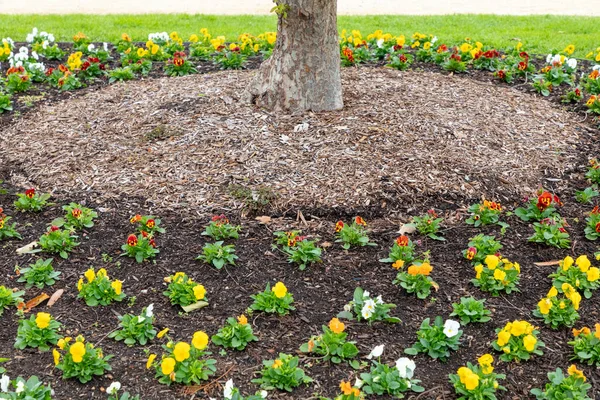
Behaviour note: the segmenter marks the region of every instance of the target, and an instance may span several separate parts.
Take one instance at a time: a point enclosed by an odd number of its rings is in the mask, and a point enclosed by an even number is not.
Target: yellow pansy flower
[[[537,342],[537,339],[532,335],[528,335],[523,338],[523,344],[525,348],[528,352],[530,352],[534,351],[535,346]]]
[[[93,268],[89,268],[84,274],[84,275],[88,281],[88,282],[92,282],[95,278],[95,272]]]
[[[498,337],[497,342],[498,346],[503,346],[507,344],[511,337],[511,333],[503,330],[498,333]]]
[[[541,314],[546,315],[549,313],[552,306],[552,301],[548,298],[544,298],[538,302],[538,307],[540,311]]]
[[[121,294],[121,290],[123,287],[123,282],[118,280],[114,280],[110,285],[115,291],[116,296],[120,296]]]
[[[480,379],[478,375],[474,373],[470,373],[472,374],[467,375],[464,380],[464,384],[467,390],[472,390],[476,389],[479,385],[479,379]]]
[[[162,360],[161,365],[161,372],[165,375],[170,375],[174,370],[176,362],[175,359],[171,358],[172,357],[167,357]]]
[[[583,381],[586,381],[586,378],[583,372],[583,371],[577,369],[576,364],[575,366],[574,364],[570,366],[567,371],[569,375],[569,376],[573,375],[579,378],[583,379]]]
[[[190,356],[190,346],[188,343],[182,342],[178,342],[175,346],[173,350],[173,354],[175,357],[176,361],[181,362],[189,358]]]
[[[86,348],[84,343],[79,341],[78,341],[71,345],[69,349],[69,353],[71,354],[73,362],[78,363],[82,362],[83,358],[83,357],[86,353]]]
[[[273,292],[277,298],[284,298],[287,293],[287,289],[283,282],[277,282],[273,288],[272,289]]]
[[[487,255],[484,261],[487,266],[490,270],[494,270],[496,268],[500,261],[499,257],[498,257],[495,255]]]
[[[209,341],[209,337],[208,336],[205,332],[202,331],[198,331],[194,333],[192,340],[192,344],[196,349],[200,350],[204,350],[207,346]]]
[[[479,279],[481,276],[483,269],[483,265],[481,264],[477,264],[474,268],[476,272],[476,279]]]
[[[471,44],[467,43],[463,43],[460,47],[460,51],[463,53],[467,53],[474,47]]]
[[[406,39],[404,35],[401,35],[396,38],[396,44],[400,46],[404,46]]]
[[[575,262],[575,263],[579,268],[582,272],[587,272],[591,265],[591,263],[586,254],[581,256],[579,256]]]
[[[427,41],[429,42],[425,42],[423,46],[423,49],[428,50],[431,48],[431,42]]]
[[[146,369],[150,369],[153,363],[157,356],[156,354],[150,354],[147,360],[146,367]]]
[[[573,264],[574,263],[574,259],[572,257],[568,256],[562,261],[562,269],[563,271],[567,271]]]
[[[199,285],[194,286],[193,290],[195,298],[198,300],[200,300],[204,299],[206,294],[206,290],[203,285],[197,284]]]
[[[161,338],[166,334],[169,332],[169,328],[164,328],[164,329],[160,331],[157,335],[157,338]]]
[[[78,282],[77,287],[78,291],[81,291],[83,287],[83,278],[80,278]]]
[[[596,267],[592,267],[586,272],[587,278],[587,279],[589,282],[593,282],[597,281],[600,277],[600,269]]]
[[[506,278],[506,274],[503,270],[499,269],[496,269],[494,272],[494,279],[499,280],[497,281],[502,281]]]
[[[573,44],[569,44],[564,50],[564,52],[568,54],[568,55],[572,55],[575,50],[575,46]]]
[[[246,325],[248,322],[247,318],[244,314],[241,315],[237,317],[238,323],[242,325]]]
[[[35,321],[38,328],[43,329],[47,328],[49,325],[52,317],[49,313],[39,312],[36,316]]]
[[[54,363],[55,366],[59,364],[60,360],[60,353],[55,349],[52,350],[52,351]]]
[[[283,362],[279,359],[275,359],[273,363],[272,368],[276,369],[281,367],[283,364]]]
[[[558,290],[553,286],[549,291],[547,295],[547,297],[551,298],[552,297],[556,297],[558,294]]]

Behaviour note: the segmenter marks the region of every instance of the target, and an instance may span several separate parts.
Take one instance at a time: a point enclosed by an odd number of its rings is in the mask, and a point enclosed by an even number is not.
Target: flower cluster
[[[474,268],[477,276],[471,282],[483,291],[489,292],[496,296],[501,292],[509,294],[514,291],[518,291],[517,286],[519,282],[520,274],[520,265],[516,262],[512,262],[505,258],[501,258],[495,255],[489,255],[485,257],[484,264],[477,264]]]
[[[366,231],[367,224],[363,218],[359,216],[356,216],[351,224],[346,224],[342,221],[338,221],[335,226],[336,242],[342,243],[342,247],[347,250],[355,246],[376,246],[376,244],[371,242],[370,241]]]
[[[573,346],[573,351],[574,353],[573,358],[590,365],[600,366],[600,322],[595,325],[593,332],[589,327],[583,327],[579,329],[573,329],[574,340],[569,342],[569,345]]]
[[[332,318],[327,326],[322,326],[323,334],[311,337],[308,342],[304,344],[300,347],[300,351],[321,356],[326,360],[330,360],[333,363],[337,364],[345,360],[350,360],[356,357],[359,352],[354,342],[347,341],[347,334],[345,331],[345,324],[337,318]],[[358,367],[359,363],[356,361],[350,361],[351,365]]]
[[[62,325],[48,313],[40,312],[35,315],[33,315],[28,319],[21,319],[19,322],[16,341],[14,346],[18,349],[25,349],[26,347],[37,348],[41,351],[48,351],[52,345],[56,344],[60,338],[58,332]]]
[[[395,365],[391,366],[383,363],[379,360],[383,352],[384,345],[380,345],[375,347],[366,358],[373,360],[369,372],[361,373],[360,378],[355,385],[362,389],[365,394],[370,395],[387,395],[398,398],[404,398],[403,394],[409,390],[419,393],[425,391],[418,380],[413,378],[416,365],[413,360],[403,357],[396,360]]]
[[[466,400],[487,399],[494,399],[497,390],[507,390],[501,386],[498,381],[505,378],[505,374],[495,374],[493,365],[494,359],[492,355],[485,354],[478,358],[478,366],[467,362],[467,366],[463,366],[458,369],[456,374],[451,374],[449,377],[457,395]]]
[[[501,226],[505,230],[509,226],[500,220],[500,216],[503,211],[503,209],[500,203],[492,201],[484,200],[483,203],[479,203],[471,205],[468,210],[471,215],[465,222],[476,227],[495,224]]]
[[[565,257],[560,263],[558,268],[554,274],[548,276],[553,279],[553,286],[563,293],[563,287],[566,283],[572,288],[583,293],[584,297],[587,299],[591,298],[592,292],[600,287],[600,269],[592,266],[590,261],[586,255],[581,255],[575,260],[569,256]]]
[[[54,363],[57,369],[61,370],[64,378],[77,378],[81,383],[85,383],[91,380],[94,375],[99,376],[103,375],[105,371],[111,371],[111,367],[108,361],[114,356],[110,355],[104,355],[102,349],[94,346],[92,343],[86,342],[84,337],[80,335],[76,337],[74,341],[71,337],[67,337],[57,342],[58,349],[53,349],[53,353]]]
[[[583,371],[577,369],[576,365],[571,365],[567,371],[567,377],[559,367],[556,371],[548,373],[549,382],[546,384],[544,389],[534,388],[530,392],[537,397],[535,398],[541,400],[548,399],[573,399],[592,400],[588,395],[588,391],[593,387],[588,383]]]
[[[394,268],[399,270],[407,263],[412,262],[415,258],[414,254],[415,250],[415,244],[405,235],[401,235],[395,240],[388,257],[380,260],[380,262],[391,263]]]
[[[398,284],[405,289],[409,293],[415,293],[418,298],[423,299],[427,298],[431,292],[431,288],[438,289],[438,285],[429,276],[433,269],[428,259],[423,261],[416,261],[405,271],[399,271],[396,278],[393,282],[394,284]]]
[[[212,336],[212,342],[217,345],[226,348],[232,348],[239,351],[244,350],[249,343],[253,341],[258,341],[258,338],[253,333],[252,326],[248,324],[248,321],[245,315],[241,315],[236,318],[228,318],[226,325],[219,329],[219,330],[216,334]]]
[[[344,306],[344,311],[338,314],[338,318],[344,318],[350,320],[357,319],[358,321],[365,320],[370,324],[376,321],[382,321],[392,323],[401,322],[398,318],[389,316],[390,309],[396,308],[396,304],[385,304],[381,296],[377,296],[376,298],[372,298],[369,292],[357,287],[354,292],[352,301]]]
[[[483,263],[488,255],[495,255],[500,258],[499,251],[502,249],[503,245],[492,236],[481,234],[479,234],[469,239],[468,248],[463,251],[463,256],[473,264],[479,264]]]
[[[553,286],[548,293],[547,296],[539,301],[536,309],[533,313],[535,316],[543,318],[545,323],[555,329],[562,326],[572,327],[579,318],[578,310],[580,305],[581,296],[569,283],[564,283],[562,286],[563,295],[559,297],[558,290]]]
[[[287,315],[290,311],[294,311],[295,308],[292,304],[294,300],[292,294],[288,292],[287,288],[283,282],[278,282],[271,288],[269,283],[267,283],[266,290],[250,297],[254,300],[249,308],[248,312],[259,311],[269,313],[275,313],[282,316]]]
[[[12,218],[3,213],[5,212],[1,206],[0,208],[0,240],[11,239],[11,238],[20,239],[22,238],[16,229],[17,223],[8,223]]]
[[[278,359],[263,361],[263,369],[260,371],[261,377],[251,381],[260,385],[262,389],[269,390],[276,389],[283,390],[290,392],[295,388],[301,385],[311,383],[312,379],[306,375],[303,369],[299,367],[299,358],[288,354],[280,353]]]
[[[546,345],[538,339],[539,331],[533,325],[526,321],[520,320],[516,320],[506,324],[504,328],[496,330],[497,335],[497,339],[492,342],[492,345],[495,350],[503,353],[500,357],[502,360],[508,362],[514,360],[529,360],[532,355],[543,355],[542,348]]]
[[[85,280],[84,278],[80,278],[77,285],[78,293],[79,291],[78,298],[82,298],[88,306],[108,305],[115,301],[120,302],[125,298],[125,294],[122,291],[122,281],[118,280],[111,280],[104,268],[100,268],[96,273],[94,269],[90,268],[84,274]]]
[[[437,316],[434,321],[433,325],[430,324],[430,319],[426,318],[421,324],[420,328],[417,332],[418,341],[410,348],[405,349],[405,353],[412,355],[420,353],[426,353],[431,357],[445,362],[450,356],[450,351],[456,351],[461,343],[459,342],[463,332],[460,328],[460,323],[449,319],[444,322],[442,316]]]
[[[179,305],[186,311],[190,311],[208,305],[206,297],[206,290],[204,286],[196,282],[181,271],[164,279],[168,284],[167,290],[162,293],[169,298],[172,305]]]

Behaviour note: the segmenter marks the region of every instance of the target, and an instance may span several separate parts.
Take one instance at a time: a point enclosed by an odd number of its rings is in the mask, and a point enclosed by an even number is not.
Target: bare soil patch
[[[576,144],[582,140],[582,126],[575,122],[574,114],[510,88],[435,73],[364,68],[343,70],[345,109],[339,112],[289,116],[272,113],[241,103],[238,99],[253,72],[223,72],[178,78],[163,78],[112,85],[57,103],[39,106],[2,131],[0,157],[15,186],[37,186],[44,190],[91,191],[108,200],[126,195],[147,199],[147,206],[157,210],[193,208],[202,215],[212,210],[239,208],[244,204],[269,202],[274,209],[284,210],[296,206],[310,207],[359,208],[432,195],[510,197],[528,194],[548,177],[559,178],[576,167],[578,159]]]

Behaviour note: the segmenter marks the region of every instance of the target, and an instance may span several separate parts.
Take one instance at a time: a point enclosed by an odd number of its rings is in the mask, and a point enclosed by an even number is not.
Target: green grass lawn
[[[456,43],[468,37],[499,48],[515,43],[515,38],[523,41],[529,51],[545,53],[553,49],[562,49],[570,43],[576,46],[576,55],[580,57],[600,46],[600,37],[597,33],[600,25],[600,17],[549,16],[448,15],[444,16],[339,16],[339,29],[358,29],[364,34],[380,29],[395,35],[403,34],[407,36],[416,31],[435,34],[442,42]],[[0,37],[11,36],[14,40],[23,41],[33,27],[53,33],[59,41],[70,41],[73,35],[80,30],[95,41],[116,41],[124,31],[138,41],[145,41],[148,33],[158,31],[177,32],[185,38],[205,27],[214,35],[223,35],[234,41],[238,34],[246,32],[255,34],[276,29],[276,20],[274,16],[233,16],[166,14],[125,15],[13,15],[0,14]]]

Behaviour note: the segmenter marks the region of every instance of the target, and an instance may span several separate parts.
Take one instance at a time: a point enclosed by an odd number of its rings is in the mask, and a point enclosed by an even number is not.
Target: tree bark
[[[340,71],[340,54],[337,27],[337,0],[282,0],[288,7],[286,16],[279,14],[277,39],[272,56],[263,63],[244,93],[246,101],[277,111],[289,111],[293,113],[310,110],[315,111],[339,110],[343,107]]]

